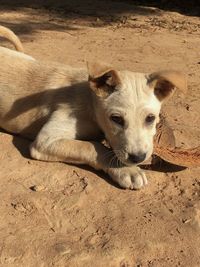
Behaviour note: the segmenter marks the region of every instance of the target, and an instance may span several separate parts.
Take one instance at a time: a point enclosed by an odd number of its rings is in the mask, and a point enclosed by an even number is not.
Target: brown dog
[[[176,87],[185,92],[187,86],[185,75],[176,71],[163,71],[150,74],[136,73],[128,71],[120,71],[101,63],[88,63],[88,69],[74,68],[61,64],[37,61],[24,54],[4,48],[0,48],[0,56],[1,60],[0,71],[0,127],[12,133],[18,133],[33,140],[30,149],[31,156],[35,159],[49,161],[60,161],[77,164],[87,164],[96,169],[104,170],[116,182],[123,188],[138,189],[147,183],[146,175],[137,165],[151,156],[153,149],[153,137],[156,132],[156,125],[159,120],[159,113],[163,100],[173,92]],[[111,148],[105,147],[101,142],[102,138],[106,138]]]

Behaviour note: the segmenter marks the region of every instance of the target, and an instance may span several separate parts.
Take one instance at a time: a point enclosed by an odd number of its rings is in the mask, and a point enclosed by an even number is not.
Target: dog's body
[[[5,48],[0,48],[0,127],[12,133],[18,133],[33,140],[30,150],[31,156],[36,159],[50,161],[61,161],[70,163],[87,164],[96,169],[101,169],[106,172],[123,188],[137,189],[148,183],[145,175],[136,165],[151,156],[153,149],[153,138],[158,120],[162,100],[176,87],[184,90],[186,86],[184,76],[177,72],[161,72],[148,75],[126,71],[117,71],[103,64],[88,64],[88,69],[77,69],[61,64],[46,62],[39,62],[28,56]],[[100,143],[105,136],[112,149],[106,147]]]

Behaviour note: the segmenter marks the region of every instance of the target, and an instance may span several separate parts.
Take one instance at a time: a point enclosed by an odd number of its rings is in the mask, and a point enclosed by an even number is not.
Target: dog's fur
[[[21,53],[4,48],[0,48],[0,127],[12,133],[18,133],[33,140],[30,149],[31,156],[36,159],[47,161],[60,161],[77,164],[87,164],[96,169],[104,170],[116,182],[123,188],[138,189],[147,183],[146,175],[137,166],[138,162],[145,161],[153,152],[153,137],[156,131],[156,124],[159,120],[159,114],[162,101],[176,88],[186,91],[186,78],[182,73],[174,71],[163,71],[150,74],[136,73],[128,71],[120,71],[101,63],[88,63],[88,69],[76,68],[51,62],[41,62]],[[104,146],[100,141],[105,137],[111,148]],[[154,118],[149,123],[149,117]]]

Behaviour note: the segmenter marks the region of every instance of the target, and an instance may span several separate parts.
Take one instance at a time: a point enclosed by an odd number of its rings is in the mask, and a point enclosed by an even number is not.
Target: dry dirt
[[[0,266],[37,267],[56,266],[113,267],[168,267],[185,266],[200,267],[200,168],[183,169],[163,163],[154,170],[147,170],[149,185],[140,191],[131,191],[123,190],[110,183],[105,174],[61,163],[48,163],[31,160],[28,153],[29,141],[0,132]],[[120,3],[107,4],[105,0],[106,11],[97,6],[93,11],[92,4],[85,5],[81,12],[70,9],[64,12],[60,9],[50,10],[39,8],[11,8],[1,7],[0,24],[10,27],[20,36],[27,53],[38,59],[45,60],[52,60],[76,66],[85,66],[85,59],[100,59],[112,64],[118,68],[124,68],[136,71],[147,72],[169,68],[185,71],[189,77],[189,89],[187,97],[182,97],[176,93],[165,105],[163,110],[175,132],[177,147],[194,147],[200,144],[200,49],[200,17],[186,16],[178,13],[151,8],[136,8]],[[112,14],[112,5],[117,7]],[[6,42],[1,42],[1,45],[9,46]]]

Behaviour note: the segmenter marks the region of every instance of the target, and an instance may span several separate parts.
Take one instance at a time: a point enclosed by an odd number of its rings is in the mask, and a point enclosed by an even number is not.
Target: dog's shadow
[[[182,166],[174,164],[170,162],[168,162],[157,156],[156,155],[156,159],[154,163],[146,165],[141,165],[140,167],[145,170],[149,170],[159,172],[169,172],[167,173],[177,172],[181,171],[187,168],[187,167]]]
[[[29,146],[31,142],[31,141],[16,134],[17,135],[13,135],[13,134],[9,132],[4,130],[5,129],[0,128],[0,133],[8,134],[12,136],[13,137],[12,142],[15,147],[20,153],[24,158],[30,159]]]
[[[13,144],[23,157],[29,159],[31,158],[29,150],[29,148],[31,141],[27,139],[23,138],[19,137],[21,136],[15,135],[14,134],[12,141]]]

